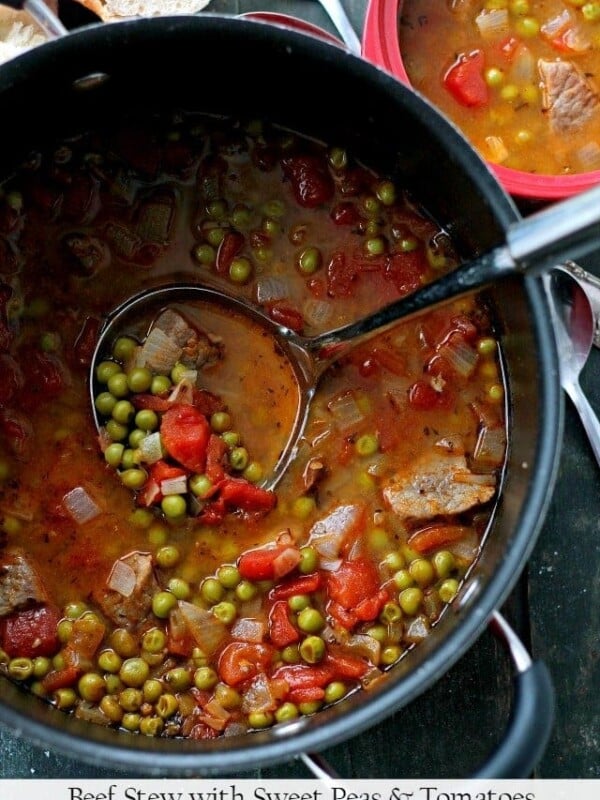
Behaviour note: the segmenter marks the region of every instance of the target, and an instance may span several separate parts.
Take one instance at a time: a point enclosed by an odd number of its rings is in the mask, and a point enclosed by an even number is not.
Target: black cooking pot
[[[181,109],[264,118],[327,142],[342,143],[373,169],[397,177],[449,232],[466,257],[502,242],[507,228],[519,212],[471,147],[434,109],[395,79],[342,49],[306,35],[258,22],[206,14],[201,16],[141,20],[87,27],[44,45],[4,65],[0,71],[0,113],[4,121],[0,157],[0,175],[5,175],[32,147],[137,110]],[[313,715],[261,732],[211,741],[183,741],[136,736],[77,721],[2,679],[0,689],[0,719],[37,743],[60,750],[84,761],[154,775],[208,775],[242,772],[319,751],[371,727],[418,696],[442,676],[477,639],[491,620],[510,641],[519,673],[513,717],[501,748],[475,772],[476,777],[526,777],[547,744],[553,717],[553,693],[545,666],[533,664],[496,611],[514,586],[535,543],[553,487],[562,428],[562,404],[555,347],[545,298],[536,279],[513,277],[488,292],[498,315],[509,396],[509,453],[501,497],[487,544],[464,589],[427,639],[396,666],[378,686]]]

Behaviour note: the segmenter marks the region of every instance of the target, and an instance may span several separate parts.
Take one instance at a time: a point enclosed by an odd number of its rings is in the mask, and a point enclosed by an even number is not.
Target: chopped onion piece
[[[160,433],[157,431],[146,436],[140,443],[139,448],[141,460],[145,463],[152,464],[163,458],[164,454]]]
[[[169,373],[181,357],[182,349],[173,338],[169,337],[164,331],[157,327],[153,327],[146,338],[143,345],[138,351],[135,361],[137,367],[146,367],[156,372],[163,374]]]
[[[308,298],[303,305],[302,310],[305,321],[313,327],[318,327],[327,324],[331,318],[332,314],[332,308],[330,303],[314,298]]]
[[[290,297],[292,291],[288,280],[280,276],[267,277],[259,278],[256,283],[256,299],[259,304],[262,304]]]
[[[134,590],[136,585],[136,574],[133,568],[127,563],[118,558],[114,563],[107,581],[107,588],[115,591],[124,597],[130,597]]]
[[[506,434],[503,427],[497,427],[491,428],[487,426],[483,426],[480,430],[473,454],[473,466],[477,468],[487,467],[494,468],[501,466],[503,462],[506,448]]]
[[[83,524],[90,521],[96,517],[101,513],[101,509],[94,501],[83,487],[76,487],[63,497],[63,503],[68,512],[77,524]]]
[[[509,34],[509,16],[508,9],[497,9],[483,10],[474,18],[480,34],[484,39],[501,38]]]
[[[336,508],[327,516],[315,523],[312,527],[309,534],[309,542],[317,551],[322,558],[331,561],[339,558],[341,549],[347,538],[358,526],[362,518],[362,508],[357,505],[343,505]]]
[[[344,651],[360,657],[367,658],[373,664],[378,666],[381,654],[381,643],[373,637],[367,634],[353,634],[343,647]]]
[[[333,572],[337,571],[340,567],[342,563],[342,559],[329,559],[325,557],[321,557],[319,563],[319,567],[326,571]]]
[[[468,377],[472,375],[477,365],[479,357],[477,351],[462,338],[459,334],[451,337],[439,347],[438,352],[450,365],[455,372],[462,377]]]
[[[253,712],[262,712],[274,710],[276,706],[275,699],[272,692],[270,682],[264,673],[259,673],[254,679],[247,690],[244,692],[241,709],[243,713],[249,714]]]
[[[501,137],[497,136],[486,136],[485,140],[488,152],[488,160],[494,163],[502,163],[508,156],[508,151]]]
[[[182,403],[193,404],[193,391],[196,383],[197,375],[197,371],[190,370],[185,372],[181,380],[176,385],[168,396],[168,401],[172,403]]]
[[[517,49],[514,55],[509,75],[511,81],[524,84],[531,83],[535,80],[536,70],[536,62],[532,52],[527,46],[522,44]]]
[[[248,642],[259,643],[263,641],[266,633],[266,623],[258,619],[245,617],[237,619],[232,627],[231,632],[232,637],[236,639]]]
[[[228,635],[228,628],[215,617],[212,613],[189,602],[181,600],[178,605],[189,632],[208,657],[213,654],[221,646]]]
[[[160,491],[163,496],[172,495],[177,495],[186,494],[188,487],[186,474],[174,477],[165,479],[160,482]]]
[[[357,425],[363,420],[364,416],[359,407],[353,392],[349,391],[339,395],[329,402],[328,407],[341,431],[347,430]]]
[[[409,625],[406,631],[406,640],[412,643],[418,643],[427,637],[430,632],[430,625],[428,619],[423,615],[418,615]]]

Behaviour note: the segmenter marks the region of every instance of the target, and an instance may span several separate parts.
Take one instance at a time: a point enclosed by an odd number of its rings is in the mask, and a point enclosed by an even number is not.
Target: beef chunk
[[[542,80],[543,94],[542,102],[544,110],[548,112],[552,130],[559,133],[563,133],[580,129],[596,110],[598,105],[598,93],[593,83],[576,65],[569,61],[558,60],[552,61],[541,59],[538,62],[538,69]]]
[[[48,594],[33,562],[20,548],[14,548],[0,553],[0,617],[4,617],[16,611],[39,604],[46,603],[48,599]]]
[[[128,628],[133,628],[147,617],[151,609],[153,595],[158,591],[159,586],[154,574],[152,556],[148,553],[144,553],[136,551],[118,560],[114,563],[106,585],[96,593],[95,598],[103,612],[116,625]]]

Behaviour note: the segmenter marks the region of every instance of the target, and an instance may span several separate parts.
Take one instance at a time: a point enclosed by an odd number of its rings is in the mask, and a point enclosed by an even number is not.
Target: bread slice
[[[4,6],[0,6],[0,63],[4,62],[35,46],[41,44],[47,40],[46,34],[32,19],[28,13],[14,10]]]
[[[211,0],[77,0],[84,6],[101,18],[105,22],[115,21],[126,18],[139,17],[168,16],[187,14],[194,14],[207,6]]]

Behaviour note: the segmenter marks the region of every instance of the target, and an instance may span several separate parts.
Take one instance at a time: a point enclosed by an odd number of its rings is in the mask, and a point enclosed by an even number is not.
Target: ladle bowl
[[[600,220],[600,185],[583,194],[562,202],[515,223],[508,230],[505,243],[461,265],[453,271],[409,294],[354,322],[312,337],[305,337],[274,321],[258,308],[217,289],[195,284],[173,284],[144,291],[134,296],[117,308],[109,317],[100,334],[91,363],[91,401],[96,425],[99,430],[103,424],[95,406],[96,386],[94,378],[99,361],[110,351],[108,345],[131,321],[148,315],[149,308],[163,309],[174,303],[199,302],[207,303],[224,313],[233,312],[259,325],[273,339],[274,351],[286,360],[295,378],[298,388],[298,406],[290,432],[273,468],[268,471],[262,486],[271,490],[278,484],[295,455],[308,418],[311,403],[321,376],[331,364],[360,343],[386,330],[402,319],[424,311],[435,305],[524,271],[535,274],[545,272],[567,257],[576,258],[595,248],[595,239],[591,234]]]

